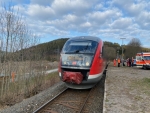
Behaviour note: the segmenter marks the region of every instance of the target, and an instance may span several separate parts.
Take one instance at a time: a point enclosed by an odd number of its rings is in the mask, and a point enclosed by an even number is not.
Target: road
[[[48,70],[44,73],[46,74],[58,71],[57,67],[56,69]]]

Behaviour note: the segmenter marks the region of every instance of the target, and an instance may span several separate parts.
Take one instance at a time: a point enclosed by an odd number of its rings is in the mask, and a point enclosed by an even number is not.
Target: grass
[[[46,75],[48,76],[45,76],[45,79],[48,79],[55,78],[57,74],[58,75],[59,73],[58,72],[54,72],[52,73]],[[57,77],[58,77],[59,76],[57,76]]]
[[[110,102],[109,101],[106,97],[106,102]]]
[[[143,79],[136,81],[132,84],[133,89],[134,88],[137,88],[139,90],[143,93],[149,96],[150,96],[150,78],[143,78]]]
[[[10,82],[9,85],[9,90],[5,90],[7,91],[3,92],[4,94],[0,100],[0,106],[3,105],[1,106],[5,105],[3,106],[10,104],[10,105],[14,105],[14,104],[22,101],[23,99],[28,98],[37,94],[48,88],[57,83],[60,81],[58,72],[55,72],[45,75],[44,74],[29,78],[30,79],[19,80],[14,82]],[[0,93],[1,91],[2,77],[1,79],[0,77]]]
[[[143,86],[142,86],[144,90],[144,93],[148,94],[150,97],[150,78],[145,78],[141,81]]]
[[[140,95],[136,95],[134,98],[135,100],[139,100],[139,102],[142,98],[143,99]]]

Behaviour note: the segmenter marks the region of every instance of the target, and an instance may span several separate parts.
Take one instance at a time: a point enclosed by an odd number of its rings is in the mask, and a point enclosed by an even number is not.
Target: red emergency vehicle
[[[137,67],[141,67],[145,69],[146,69],[150,68],[150,52],[140,52],[142,53],[137,53],[136,56],[136,63]]]

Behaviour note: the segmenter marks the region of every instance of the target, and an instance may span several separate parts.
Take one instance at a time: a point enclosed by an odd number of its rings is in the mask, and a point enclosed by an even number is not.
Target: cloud
[[[17,0],[13,0],[15,5],[14,8],[16,11],[19,7],[19,12],[21,12],[26,18],[28,24],[31,29],[39,35],[44,37],[45,36],[52,36],[56,37],[80,35],[92,35],[96,36],[103,37],[104,40],[107,39],[111,40],[116,39],[120,39],[120,37],[124,37],[128,40],[134,37],[138,38],[142,37],[142,39],[148,40],[150,35],[149,31],[150,27],[150,1],[148,0],[92,0],[43,0],[45,1],[37,0],[27,0],[20,2],[22,1]],[[144,40],[142,40],[143,45],[144,44]]]
[[[58,29],[69,30],[67,29],[72,30],[74,29],[74,30],[78,27],[80,26],[78,26],[82,21],[81,22],[82,19],[81,18],[77,16],[72,14],[67,14],[69,15],[64,15],[62,18],[49,21],[47,21],[47,24],[53,26],[57,27]]]
[[[119,11],[115,9],[111,9],[113,10],[99,11],[95,11],[91,13],[88,14],[88,21],[90,21],[92,25],[92,27],[94,27],[96,29],[101,29],[102,27],[102,29],[110,26],[108,25],[110,24],[116,19],[120,17],[121,17],[122,13]]]
[[[139,16],[135,19],[136,21],[142,29],[148,29],[149,31],[150,27],[150,12],[143,11],[143,12],[139,14]]]
[[[73,13],[77,15],[82,15],[88,11],[91,7],[91,5],[89,4],[90,3],[84,0],[55,0],[52,5],[51,7],[55,10],[57,14],[63,15],[69,13]]]
[[[133,4],[128,7],[126,9],[131,16],[135,16],[139,15],[139,13],[143,11],[144,7],[144,4]]]
[[[99,3],[101,4],[96,4],[94,8],[95,10],[99,10],[104,9],[103,4]]]
[[[51,7],[47,6],[46,7],[36,4],[32,4],[28,6],[28,10],[26,12],[29,16],[35,19],[38,19],[42,21],[43,20],[47,20],[51,18],[53,18],[53,17],[55,14],[55,12]]]
[[[90,22],[86,22],[82,24],[81,23],[81,27],[86,28],[88,28],[92,26]]]
[[[31,4],[36,4],[44,6],[48,6],[52,4],[54,1],[55,0],[31,0]]]
[[[13,6],[13,7],[15,11],[20,13],[21,14],[25,15],[26,10],[26,6],[18,5],[17,5]]]
[[[134,1],[132,0],[125,0],[127,1],[121,0],[115,0],[111,3],[120,9],[124,12],[124,14],[132,16],[136,16],[141,12],[144,10],[145,6],[145,2],[139,2],[135,0]]]
[[[127,28],[132,25],[132,19],[130,18],[120,18],[116,20],[115,20],[110,26],[115,29],[122,29],[122,30]]]

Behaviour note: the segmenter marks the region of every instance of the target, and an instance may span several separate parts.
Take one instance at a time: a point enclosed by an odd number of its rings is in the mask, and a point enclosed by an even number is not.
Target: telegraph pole
[[[122,67],[123,65],[123,39],[127,39],[125,38],[119,38],[122,39]]]

